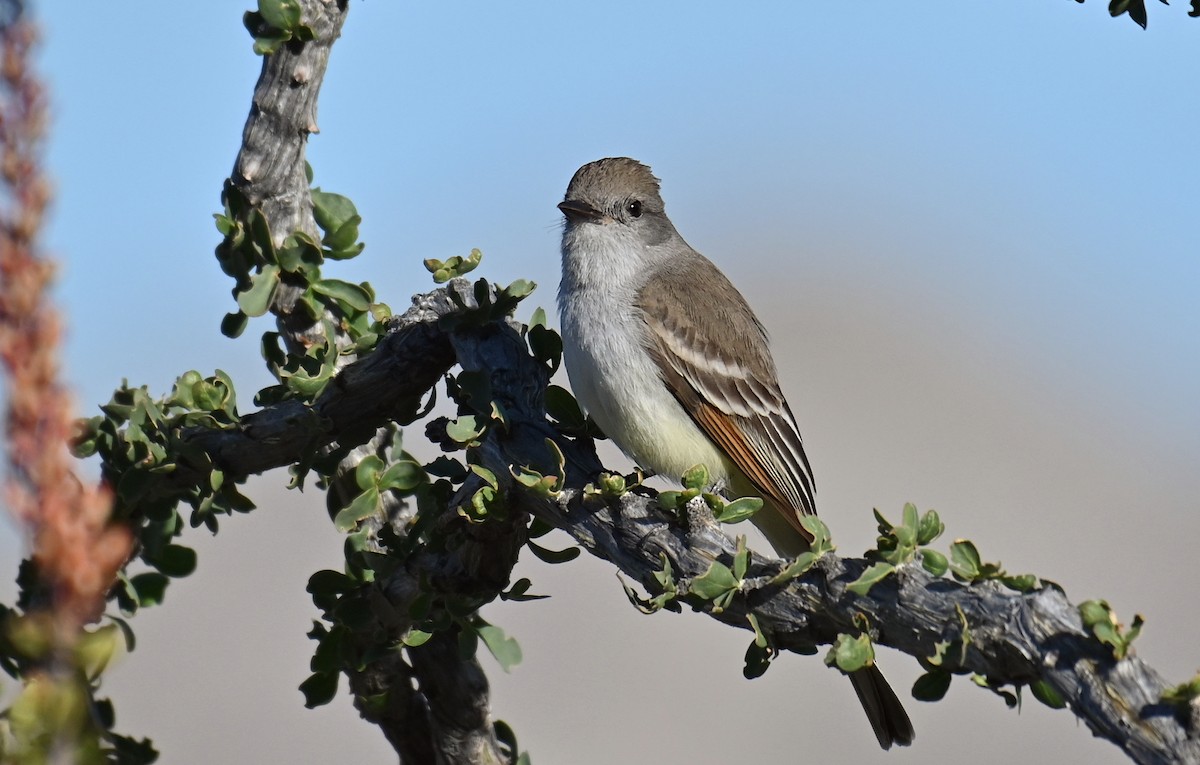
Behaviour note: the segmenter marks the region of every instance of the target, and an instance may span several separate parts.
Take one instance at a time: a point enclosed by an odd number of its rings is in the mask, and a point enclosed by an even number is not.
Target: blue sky
[[[1165,550],[1195,523],[1200,432],[1200,238],[1196,224],[1200,171],[1195,85],[1200,21],[1186,18],[1186,3],[1153,4],[1148,32],[1108,15],[1100,0],[948,3],[409,3],[357,0],[333,53],[309,155],[319,185],[352,197],[363,216],[364,255],[326,269],[334,277],[371,281],[394,309],[430,285],[420,260],[484,250],[483,274],[498,281],[532,277],[542,286],[534,301],[550,308],[557,283],[559,216],[554,207],[576,166],[601,156],[630,155],[649,163],[661,178],[668,211],[689,242],[717,262],[756,304],[771,332],[828,504],[858,506],[858,534],[869,540],[867,508],[911,499],[960,505],[967,533],[986,532],[987,502],[1003,500],[1046,532],[1046,552],[996,528],[1005,561],[1091,587],[1124,587],[1095,554],[1113,535],[1080,538],[1081,528],[1120,524],[1132,501],[1147,501],[1145,551]],[[69,327],[65,367],[86,415],[124,378],[162,392],[187,369],[225,368],[249,395],[267,381],[253,337],[270,327],[261,319],[237,342],[219,336],[218,321],[234,304],[212,254],[221,184],[234,160],[259,63],[239,22],[244,3],[130,3],[120,12],[83,12],[76,3],[44,3],[45,43],[41,57],[56,116],[47,160],[59,191],[47,240],[64,265],[57,296]],[[554,731],[517,729],[533,752],[555,752]],[[1088,738],[1061,716],[1047,723],[1049,741]],[[1160,656],[1181,673],[1196,657],[1165,643]],[[1134,581],[1128,606],[1168,621],[1133,597],[1167,586]],[[921,756],[952,761],[960,755],[925,736]],[[1012,747],[1037,722],[1013,722]],[[954,472],[965,488],[955,495],[943,471]],[[597,749],[597,762],[616,760],[618,750]],[[17,556],[9,534],[0,561]],[[1048,512],[1070,504],[1078,516]],[[1052,552],[1077,541],[1062,560]],[[1117,753],[1093,744],[1096,758]],[[736,671],[740,652],[723,657]]]

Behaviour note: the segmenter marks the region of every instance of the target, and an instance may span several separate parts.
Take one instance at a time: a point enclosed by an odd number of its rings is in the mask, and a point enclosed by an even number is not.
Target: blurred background
[[[532,277],[541,287],[523,306],[553,308],[559,266],[557,201],[580,163],[625,154],[652,165],[677,228],[741,287],[766,325],[818,479],[818,505],[845,555],[873,545],[872,507],[897,518],[904,501],[940,511],[952,537],[974,539],[986,559],[1058,581],[1075,601],[1106,597],[1127,624],[1136,611],[1148,619],[1137,651],[1175,684],[1200,670],[1194,571],[1200,528],[1200,254],[1196,78],[1200,21],[1186,18],[1186,3],[1152,6],[1149,31],[1107,15],[1105,3],[1032,0],[949,4],[612,2],[597,4],[355,2],[332,57],[309,155],[320,186],[352,197],[363,216],[364,255],[326,268],[327,275],[370,282],[395,310],[432,285],[420,260],[484,250],[480,274],[497,282]],[[234,159],[260,63],[240,22],[247,2],[129,4],[117,12],[89,12],[72,3],[42,3],[42,68],[52,92],[54,118],[48,160],[58,191],[48,243],[63,264],[57,298],[70,326],[65,368],[86,416],[125,378],[161,394],[187,369],[229,371],[245,402],[269,380],[257,352],[262,318],[237,342],[221,337],[217,325],[234,300],[212,254],[220,189]],[[696,614],[643,616],[629,606],[610,565],[585,557],[561,567],[523,560],[518,571],[550,600],[490,606],[484,614],[520,641],[526,660],[507,676],[486,656],[495,709],[538,763],[894,762],[1125,762],[1065,711],[1051,712],[1029,697],[1019,713],[961,678],[941,704],[907,703],[919,736],[911,749],[880,753],[848,683],[816,657],[785,656],[756,682],[740,676],[747,636]],[[165,606],[137,615],[138,646],[107,682],[123,733],[154,738],[165,763],[395,761],[380,732],[357,719],[347,696],[310,712],[295,687],[308,675],[312,607],[304,585],[313,570],[341,566],[341,543],[316,493],[288,493],[280,471],[250,483],[259,511],[183,538],[201,552],[198,573],[171,586]],[[0,598],[10,600],[23,542],[6,516],[0,524]],[[921,670],[912,659],[884,650],[880,662],[902,697]],[[429,456],[414,428],[408,448]]]

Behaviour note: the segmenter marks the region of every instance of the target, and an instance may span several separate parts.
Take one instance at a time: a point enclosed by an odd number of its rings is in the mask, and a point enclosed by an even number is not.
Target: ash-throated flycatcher
[[[584,165],[575,174],[559,207],[565,216],[559,300],[565,363],[577,400],[622,451],[640,465],[666,477],[679,477],[695,464],[705,463],[712,479],[738,495],[762,496],[765,506],[751,518],[779,554],[791,557],[807,549],[810,540],[798,519],[815,511],[813,478],[795,420],[782,393],[764,329],[740,293],[714,265],[686,243],[666,216],[658,182],[647,166],[628,158],[607,158]],[[907,713],[874,664],[849,675],[882,748],[911,743],[914,735]]]

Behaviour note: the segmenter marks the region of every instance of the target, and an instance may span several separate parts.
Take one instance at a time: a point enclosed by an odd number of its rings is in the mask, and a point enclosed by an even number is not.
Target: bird
[[[705,464],[715,487],[733,496],[758,495],[765,504],[751,519],[779,555],[791,558],[809,549],[810,536],[800,523],[801,516],[816,513],[813,473],[795,419],[783,393],[764,327],[740,292],[713,263],[686,243],[666,214],[659,181],[647,165],[627,157],[610,157],[584,164],[575,173],[558,208],[563,214],[562,273],[558,297],[564,363],[577,402],[623,453],[640,466],[664,477],[681,476],[696,464]],[[848,674],[881,748],[910,744],[915,736],[910,719],[876,664]]]

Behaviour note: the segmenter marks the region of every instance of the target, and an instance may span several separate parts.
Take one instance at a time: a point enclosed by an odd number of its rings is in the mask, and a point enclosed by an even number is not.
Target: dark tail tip
[[[911,744],[915,735],[910,719],[896,695],[877,667],[872,665],[849,675],[860,702],[866,713],[880,746],[887,751],[894,744],[906,746]]]

